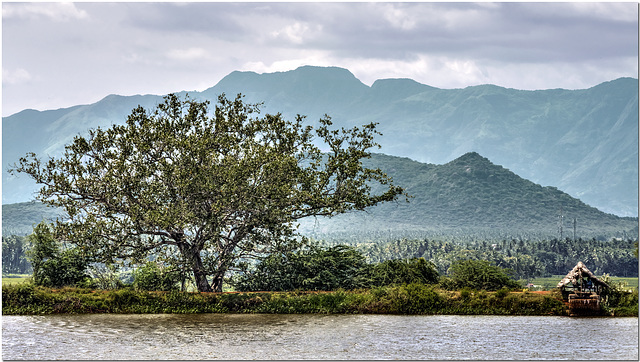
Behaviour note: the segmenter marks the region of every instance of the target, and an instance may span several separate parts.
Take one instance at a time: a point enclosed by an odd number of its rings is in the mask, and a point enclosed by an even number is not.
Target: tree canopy
[[[285,120],[281,114],[260,116],[259,105],[245,103],[241,95],[232,100],[221,94],[211,115],[208,101],[199,101],[170,94],[152,111],[137,106],[128,117],[125,124],[89,130],[87,136],[77,135],[61,157],[42,160],[31,152],[21,159],[10,171],[27,173],[42,186],[37,196],[43,203],[64,208],[66,217],[55,224],[56,239],[69,241],[96,260],[109,263],[120,259],[142,262],[149,253],[169,252],[176,261],[192,272],[199,291],[221,291],[224,275],[243,260],[294,247],[300,242],[295,231],[296,220],[312,216],[331,216],[353,210],[362,210],[382,202],[395,200],[405,192],[379,169],[367,169],[361,161],[370,156],[369,149],[378,146],[374,139],[379,134],[374,123],[350,129],[334,129],[329,115],[321,118],[316,128],[302,125],[305,117],[298,115],[293,122]],[[383,191],[375,195],[370,191],[375,184],[383,185]]]

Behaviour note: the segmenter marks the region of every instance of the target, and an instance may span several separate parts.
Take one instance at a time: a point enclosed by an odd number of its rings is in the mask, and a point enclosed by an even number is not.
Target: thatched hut
[[[558,283],[557,287],[561,289],[563,297],[569,304],[570,313],[573,315],[583,315],[596,314],[600,312],[600,295],[604,289],[610,288],[606,283],[596,277],[581,261]]]

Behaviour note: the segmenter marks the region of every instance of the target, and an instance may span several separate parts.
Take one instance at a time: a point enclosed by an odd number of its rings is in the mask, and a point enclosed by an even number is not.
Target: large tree
[[[382,202],[395,200],[405,192],[379,169],[367,169],[362,164],[372,147],[378,146],[373,139],[378,133],[374,123],[350,129],[334,129],[328,116],[323,117],[316,128],[303,125],[304,117],[298,115],[294,121],[286,121],[281,114],[259,116],[259,105],[246,104],[240,94],[233,100],[220,96],[213,112],[209,112],[209,102],[200,102],[170,94],[153,111],[138,107],[128,116],[126,124],[89,130],[87,136],[76,136],[62,157],[42,161],[33,152],[20,159],[11,171],[26,173],[43,185],[36,196],[44,203],[64,208],[68,217],[57,222],[55,227],[57,238],[73,243],[101,261],[112,262],[117,259],[141,260],[150,253],[173,253],[175,260],[191,270],[199,292],[222,291],[223,276],[239,261],[295,245],[297,220],[311,216],[332,216],[352,210],[362,210]],[[374,185],[382,191],[374,195],[371,190]]]

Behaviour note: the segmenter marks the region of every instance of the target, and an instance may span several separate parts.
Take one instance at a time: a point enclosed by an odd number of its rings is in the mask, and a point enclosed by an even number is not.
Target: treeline
[[[594,239],[576,239],[565,238],[539,241],[510,240],[494,241],[472,241],[465,243],[424,239],[402,239],[378,243],[358,244],[356,248],[371,262],[377,262],[389,259],[416,258],[423,258],[433,263],[440,274],[446,272],[456,260],[486,260],[502,268],[512,270],[516,279],[527,279],[567,274],[580,260],[596,275],[606,274],[622,277],[638,277],[638,242],[630,239],[605,241]]]
[[[597,275],[607,274],[620,277],[638,277],[638,261],[637,256],[638,242],[630,239],[613,239],[606,241],[595,239],[581,239],[573,240],[569,238],[537,241],[529,241],[513,239],[500,241],[470,240],[463,242],[452,239],[425,239],[399,239],[387,241],[352,244],[362,257],[362,261],[352,254],[348,265],[358,265],[380,263],[389,260],[397,260],[422,258],[434,264],[436,272],[442,275],[446,274],[453,262],[457,260],[486,260],[501,268],[510,269],[516,279],[527,279],[567,274],[580,260],[593,272]],[[27,237],[12,235],[8,237],[2,237],[2,273],[31,274],[33,270],[27,256],[27,251],[32,247]],[[306,253],[296,256],[290,255],[286,257],[299,260],[312,257]],[[261,268],[266,268],[269,263],[276,263],[276,258],[285,256],[273,255]],[[334,243],[322,243],[328,247],[339,247]],[[346,270],[351,270],[346,265],[340,265]]]
[[[28,242],[27,237],[14,235],[11,235],[7,237],[3,236],[2,239],[2,273],[27,274],[32,273],[32,267],[27,257],[27,252],[31,246]]]

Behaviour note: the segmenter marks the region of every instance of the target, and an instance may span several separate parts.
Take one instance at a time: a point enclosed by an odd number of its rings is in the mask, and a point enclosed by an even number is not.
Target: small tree
[[[221,95],[213,113],[209,114],[208,103],[181,99],[171,93],[155,110],[148,111],[141,107],[134,109],[124,125],[89,130],[88,137],[78,136],[66,147],[64,157],[42,161],[31,152],[10,171],[27,173],[42,186],[37,198],[47,204],[64,208],[68,218],[55,224],[56,237],[78,246],[102,262],[111,263],[118,258],[140,262],[150,254],[168,247],[177,262],[191,269],[199,292],[221,291],[224,276],[240,260],[297,247],[298,243],[295,231],[297,219],[312,216],[331,216],[353,210],[361,210],[385,201],[394,200],[405,191],[378,169],[364,169],[361,160],[370,157],[368,150],[378,145],[374,141],[375,123],[351,129],[331,129],[332,123],[328,115],[321,119],[319,127],[303,126],[303,117],[299,116],[292,122],[284,120],[280,114],[257,117],[259,106],[243,103],[241,95],[232,101]],[[380,195],[371,195],[371,186],[382,184],[385,189]],[[324,153],[316,143],[323,144]]]
[[[29,240],[33,246],[28,252],[28,256],[33,268],[33,280],[36,285],[40,285],[52,287],[71,286],[86,281],[89,277],[86,272],[89,261],[78,248],[62,249],[54,237],[52,227],[48,224],[43,222],[34,227],[34,233],[28,236]]]

